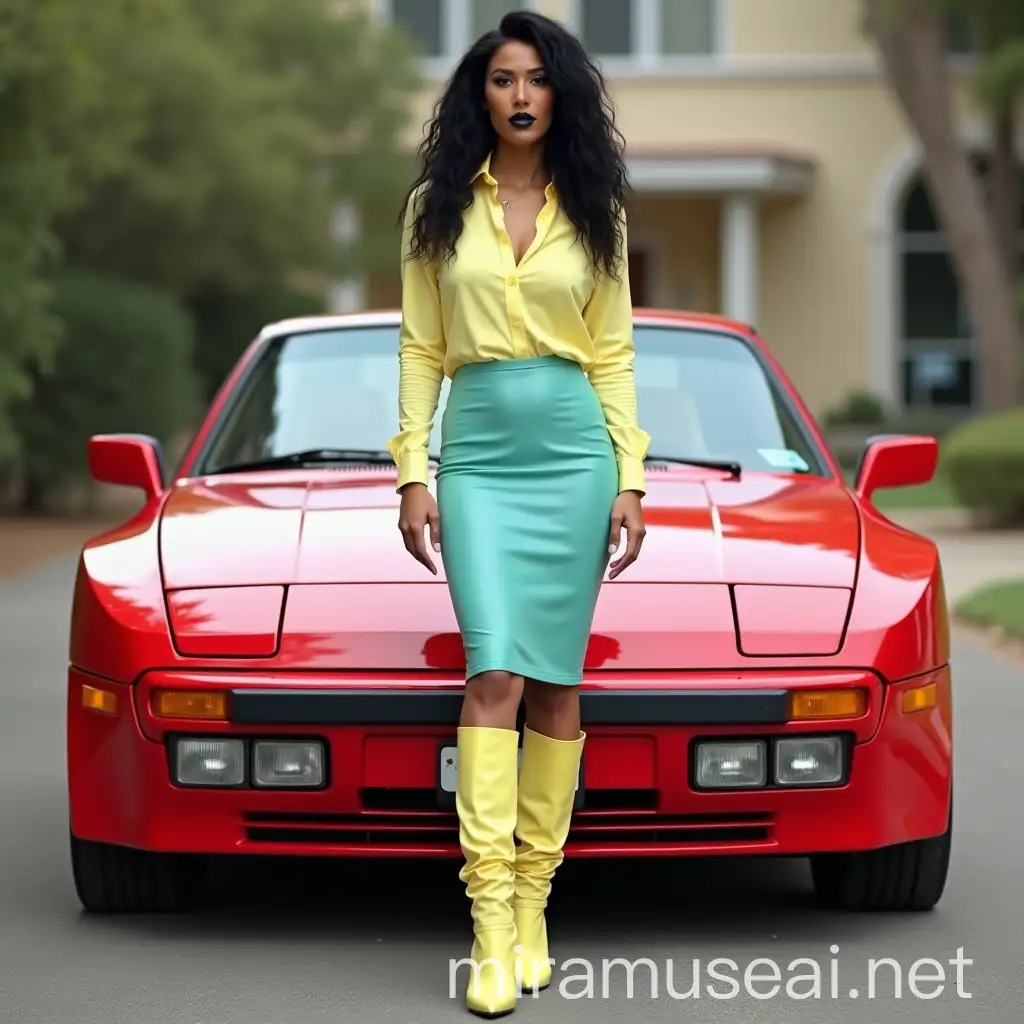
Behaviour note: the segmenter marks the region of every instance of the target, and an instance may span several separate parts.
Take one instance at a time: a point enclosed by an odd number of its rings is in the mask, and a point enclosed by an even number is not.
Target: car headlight
[[[174,770],[176,782],[184,786],[235,787],[244,784],[246,776],[246,743],[240,739],[208,739],[195,737],[178,739],[175,745]]]
[[[183,787],[238,788],[251,785],[257,788],[292,789],[321,789],[326,783],[328,754],[323,741],[286,739],[250,741],[246,738],[175,737],[171,742],[172,757],[171,762],[174,781]]]
[[[727,789],[760,787],[766,784],[767,768],[766,743],[755,741],[701,742],[696,748],[695,784],[701,788],[723,788]]]
[[[842,738],[837,736],[827,737],[787,738],[776,740],[774,773],[776,784],[783,786],[820,785],[836,784],[842,781],[844,774],[844,751]]]
[[[324,781],[324,751],[322,743],[314,741],[260,741],[254,744],[253,773],[253,784],[262,787],[291,788],[314,788],[322,786]]]

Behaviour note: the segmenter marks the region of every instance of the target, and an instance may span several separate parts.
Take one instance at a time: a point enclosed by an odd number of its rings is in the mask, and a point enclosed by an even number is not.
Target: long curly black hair
[[[422,186],[422,197],[417,201],[409,257],[441,262],[452,258],[462,230],[464,211],[472,204],[472,177],[495,146],[498,138],[482,101],[490,58],[499,47],[513,40],[534,46],[540,55],[554,95],[552,124],[545,140],[545,160],[561,205],[583,244],[592,266],[617,279],[621,270],[622,216],[629,188],[624,139],[615,124],[614,113],[603,76],[580,42],[558,22],[530,10],[505,14],[498,29],[485,34],[464,54],[437,103],[420,151],[421,173],[406,195],[402,213],[403,219],[410,199]]]

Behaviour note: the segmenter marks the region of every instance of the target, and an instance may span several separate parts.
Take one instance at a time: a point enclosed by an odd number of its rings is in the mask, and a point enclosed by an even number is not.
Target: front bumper
[[[220,854],[459,857],[458,829],[450,794],[439,790],[439,751],[455,741],[462,681],[357,679],[217,673],[150,673],[133,686],[113,684],[71,669],[68,692],[68,769],[72,832],[79,838],[151,850]],[[699,856],[737,854],[801,855],[820,852],[864,850],[941,834],[947,826],[952,756],[950,673],[947,668],[902,683],[884,685],[871,673],[776,672],[652,678],[643,688],[607,673],[585,682],[580,706],[587,738],[583,768],[583,794],[565,850],[567,857]],[[184,788],[172,783],[170,745],[179,736],[319,739],[328,755],[325,785],[309,792],[259,789],[248,783],[225,789]],[[701,791],[693,782],[695,743],[714,738],[761,738],[842,734],[848,743],[847,776],[840,785],[797,790],[771,785],[740,791]],[[789,718],[789,691],[854,687],[868,690],[868,709],[856,719],[797,722]],[[159,719],[151,712],[152,693],[161,687],[229,694],[227,721]],[[929,685],[932,700],[913,710],[904,703],[904,693]]]

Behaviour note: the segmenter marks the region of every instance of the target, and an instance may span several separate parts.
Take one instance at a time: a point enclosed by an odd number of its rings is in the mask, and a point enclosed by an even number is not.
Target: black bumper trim
[[[359,689],[292,689],[240,688],[231,690],[230,720],[238,725],[356,725],[360,726],[429,725],[454,726],[458,723],[462,699],[462,691],[387,688]],[[619,690],[581,691],[581,717],[583,725],[700,725],[778,725],[789,721],[789,703],[786,689],[759,690],[708,689],[700,690]]]

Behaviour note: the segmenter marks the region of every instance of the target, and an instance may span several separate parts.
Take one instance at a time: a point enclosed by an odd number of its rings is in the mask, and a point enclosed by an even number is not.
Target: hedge
[[[1024,406],[1009,411],[971,420],[952,430],[944,438],[941,449],[941,468],[948,478],[953,492],[959,504],[984,518],[992,526],[1015,526],[1024,524]]]
[[[33,381],[33,397],[14,411],[14,423],[22,441],[26,502],[30,507],[43,505],[50,493],[88,478],[86,443],[90,434],[106,432],[136,432],[152,435],[165,444],[193,419],[200,396],[193,368],[195,338],[192,318],[174,298],[148,286],[82,271],[67,271],[56,280],[55,309],[63,324],[63,336],[51,371]]]

